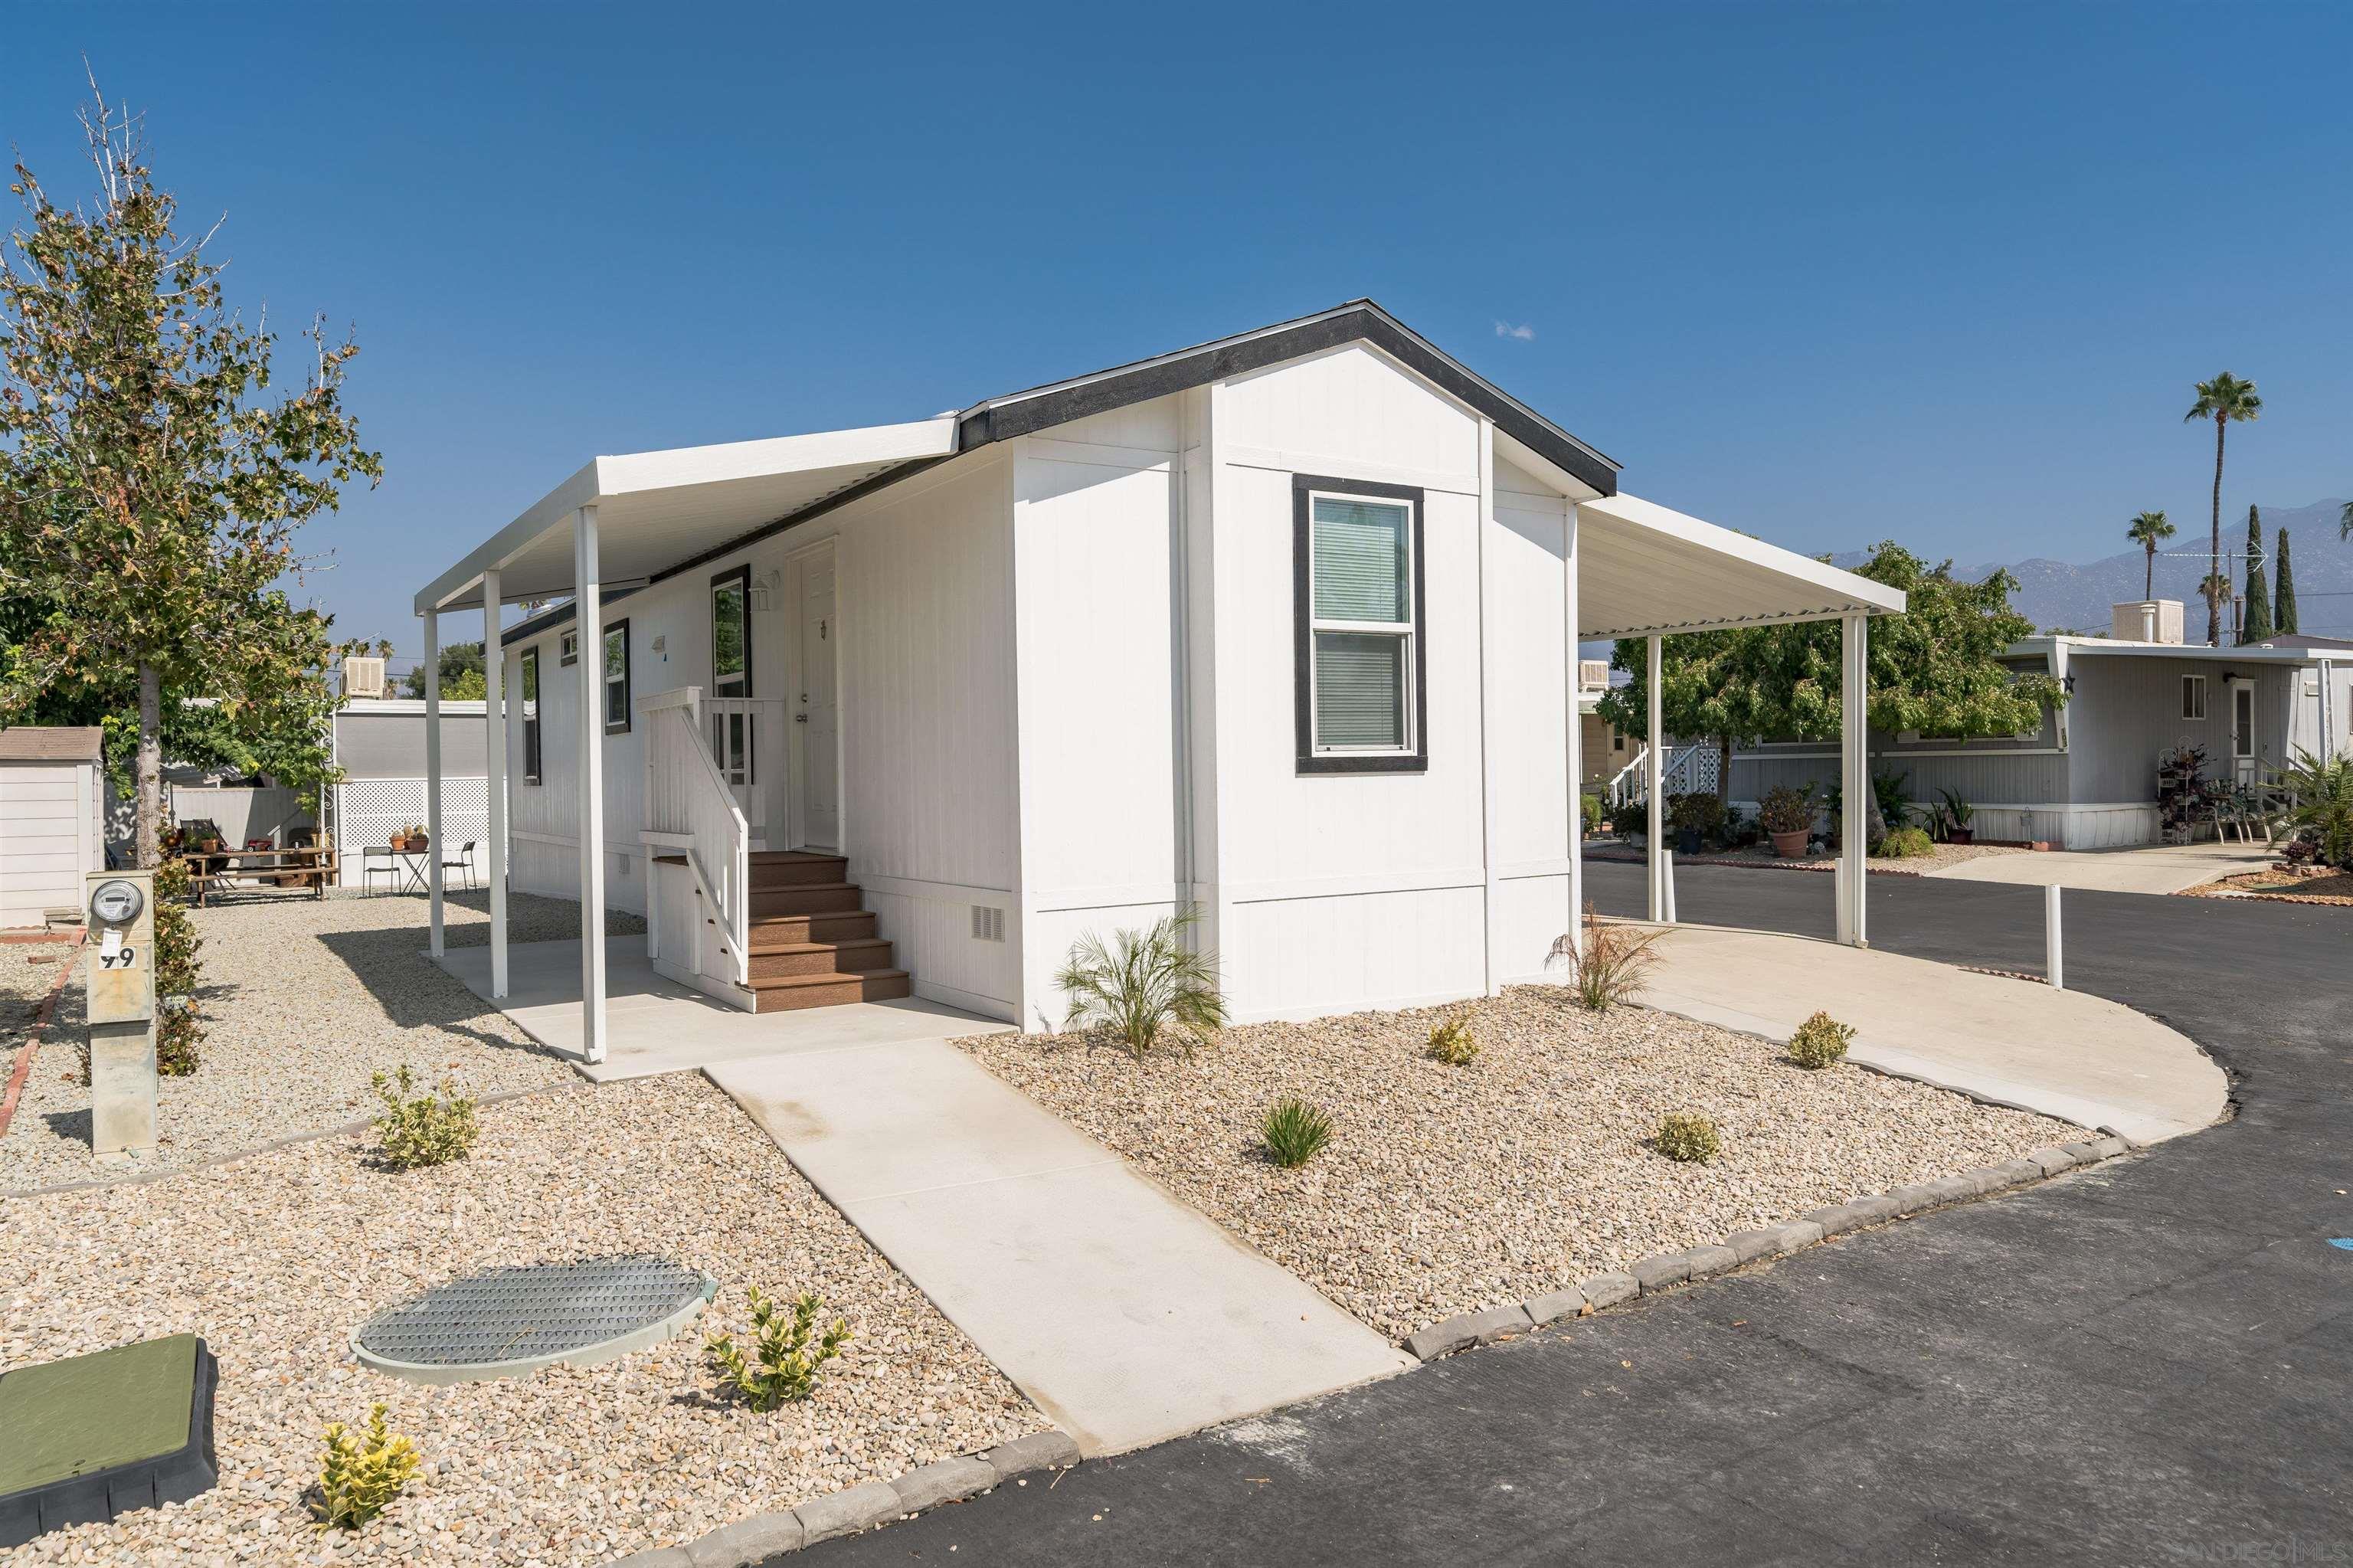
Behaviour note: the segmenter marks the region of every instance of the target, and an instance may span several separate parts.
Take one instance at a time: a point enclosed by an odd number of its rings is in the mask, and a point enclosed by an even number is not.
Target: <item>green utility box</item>
[[[70,1524],[111,1521],[121,1513],[196,1497],[217,1484],[211,1422],[217,1362],[202,1340],[194,1334],[181,1334],[0,1373],[0,1549],[20,1545],[37,1536]]]

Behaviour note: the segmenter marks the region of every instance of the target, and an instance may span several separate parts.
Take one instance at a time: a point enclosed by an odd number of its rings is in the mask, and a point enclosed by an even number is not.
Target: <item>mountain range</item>
[[[2011,563],[1956,564],[1956,572],[1974,581],[2005,567],[2019,583],[2010,601],[2042,630],[2105,631],[2110,627],[2112,605],[2143,598],[2145,551],[2135,546],[2084,565],[2038,557]],[[2343,499],[2330,498],[2295,508],[2259,506],[2265,548],[2274,550],[2279,528],[2288,529],[2302,632],[2353,638],[2353,543],[2339,539]],[[2155,565],[2155,596],[2183,600],[2185,639],[2203,642],[2207,611],[2196,590],[2207,569],[2208,518],[2173,518],[2178,532],[2161,549]],[[2244,550],[2247,517],[2243,506],[2223,515],[2222,542],[2225,552]],[[1868,559],[1867,552],[1852,551],[1833,556],[1833,565],[1851,568]],[[2243,560],[2231,568],[2234,587],[2243,587]],[[2266,580],[2276,586],[2275,566],[2266,562]],[[2128,519],[2119,518],[2115,531],[2121,538]],[[2224,636],[2229,639],[2229,607],[2225,608]]]

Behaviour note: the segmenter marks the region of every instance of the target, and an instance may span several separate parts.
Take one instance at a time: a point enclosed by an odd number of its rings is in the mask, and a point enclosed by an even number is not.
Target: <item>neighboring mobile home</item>
[[[102,763],[102,730],[95,726],[0,726],[0,928],[42,926],[49,910],[79,910],[86,874],[105,867],[102,829],[106,786]]]
[[[491,812],[512,811],[513,886],[645,912],[657,968],[746,1007],[913,993],[1002,1021],[1060,1022],[1055,972],[1077,938],[1196,909],[1238,1018],[1299,1016],[1457,999],[1538,976],[1579,906],[1580,640],[1838,616],[1859,651],[1864,617],[1902,609],[1901,593],[1617,492],[1617,465],[1363,301],[1320,314],[911,423],[594,461],[418,593],[431,669],[440,615],[568,593],[574,600],[505,630],[490,671],[507,717],[487,751]],[[583,949],[590,1054],[600,1049],[601,945]],[[501,895],[493,876],[493,991],[503,986]]]
[[[2353,662],[2353,651],[2287,641],[2221,648],[2182,643],[2179,601],[2138,601],[2115,606],[2113,637],[2047,636],[2025,639],[2005,651],[2004,662],[2021,670],[2047,671],[2067,689],[2067,702],[2046,709],[2035,731],[2014,736],[1962,739],[1873,732],[1873,770],[1903,772],[1911,800],[1933,805],[1947,789],[1972,803],[1974,832],[1981,839],[2046,842],[2066,849],[2106,848],[2159,842],[2158,762],[2185,745],[2204,750],[2204,777],[2252,784],[2269,781],[2300,754],[2345,756],[2353,715],[2353,682],[2340,666]],[[1736,751],[1730,796],[1748,807],[1775,784],[1828,784],[1838,776],[1835,746],[1795,741]]]

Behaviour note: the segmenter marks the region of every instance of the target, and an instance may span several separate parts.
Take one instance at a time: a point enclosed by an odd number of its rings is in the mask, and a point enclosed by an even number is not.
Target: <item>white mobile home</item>
[[[1364,302],[906,424],[594,461],[420,591],[430,670],[438,616],[567,593],[572,602],[506,630],[494,675],[490,807],[512,811],[513,885],[644,911],[657,967],[748,1007],[911,991],[1000,1020],[1060,1020],[1053,974],[1077,937],[1196,909],[1239,1018],[1308,1015],[1473,995],[1537,974],[1578,906],[1579,640],[1783,620],[1843,617],[1857,657],[1865,617],[1902,609],[1894,591],[1617,492],[1618,466],[1373,306]],[[602,948],[583,953],[593,1054]]]

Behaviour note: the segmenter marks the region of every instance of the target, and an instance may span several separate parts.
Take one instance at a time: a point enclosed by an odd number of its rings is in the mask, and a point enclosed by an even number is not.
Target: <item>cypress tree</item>
[[[2293,577],[2289,531],[2284,526],[2277,531],[2274,634],[2291,634],[2299,631],[2297,607]]]
[[[2245,601],[2240,643],[2246,646],[2268,641],[2273,635],[2270,591],[2262,562],[2263,543],[2258,508],[2251,504],[2248,525],[2247,567],[2245,581]]]

